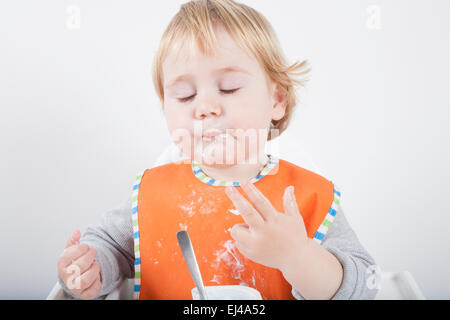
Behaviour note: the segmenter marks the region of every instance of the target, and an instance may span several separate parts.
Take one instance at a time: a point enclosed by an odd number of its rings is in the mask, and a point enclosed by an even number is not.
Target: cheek
[[[192,124],[188,115],[178,109],[168,106],[164,111],[164,114],[167,125],[168,131],[169,129],[169,134],[174,142],[177,144],[177,142],[181,142],[181,140],[184,140],[183,145],[188,143],[188,140],[192,142],[193,136],[193,131]]]
[[[179,112],[169,112],[165,112],[166,121],[171,141],[187,156],[190,157],[193,153],[193,147],[196,142],[194,142],[193,130],[189,121],[185,121],[187,117],[183,117]]]
[[[165,108],[164,113],[169,129],[184,128],[188,128],[189,121],[187,120],[189,119],[186,114],[186,111],[181,110],[180,108],[176,108],[168,104]]]
[[[259,128],[263,129],[267,127],[270,123],[271,118],[270,107],[270,102],[265,99],[255,97],[255,99],[246,99],[238,103],[233,110],[233,114],[231,115],[233,127],[238,128],[247,129],[254,128]]]

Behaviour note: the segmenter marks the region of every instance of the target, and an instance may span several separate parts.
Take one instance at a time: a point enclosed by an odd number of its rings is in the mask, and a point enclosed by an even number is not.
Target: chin
[[[207,167],[220,169],[223,168],[227,168],[233,166],[235,165],[233,164],[218,164],[214,163],[210,164],[211,163],[205,163],[204,161],[203,165]]]
[[[226,159],[225,156],[218,158],[214,158],[214,156],[210,156],[206,155],[199,150],[195,154],[194,160],[206,166],[214,168],[225,168],[233,166],[237,164],[236,159]]]

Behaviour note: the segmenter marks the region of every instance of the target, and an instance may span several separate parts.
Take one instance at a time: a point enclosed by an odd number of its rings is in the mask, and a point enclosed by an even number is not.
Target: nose
[[[195,109],[195,117],[198,119],[203,119],[207,117],[214,116],[220,116],[222,112],[222,109],[218,102],[217,102],[212,99],[204,99],[202,100],[198,100],[198,103]]]

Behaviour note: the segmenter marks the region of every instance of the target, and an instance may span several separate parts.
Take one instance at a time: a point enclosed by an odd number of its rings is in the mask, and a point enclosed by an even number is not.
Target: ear
[[[287,102],[286,95],[282,89],[282,87],[277,83],[273,83],[272,88],[273,109],[272,116],[272,120],[279,120],[283,118],[286,112]]]

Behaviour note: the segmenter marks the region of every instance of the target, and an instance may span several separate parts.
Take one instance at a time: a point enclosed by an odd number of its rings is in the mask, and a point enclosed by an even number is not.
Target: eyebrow
[[[231,67],[226,67],[218,69],[213,72],[213,74],[217,74],[233,72],[244,73],[250,75],[252,74],[248,71],[240,67],[236,66],[229,66]],[[189,74],[185,74],[177,77],[166,85],[166,89],[173,86],[179,82],[183,81],[190,78],[192,76]]]

